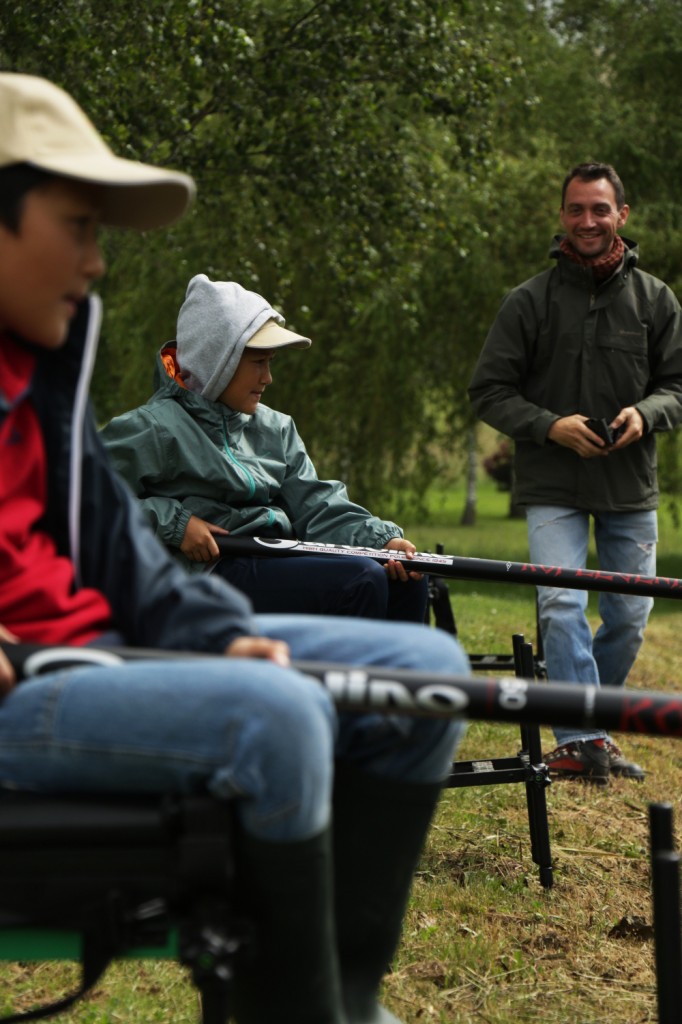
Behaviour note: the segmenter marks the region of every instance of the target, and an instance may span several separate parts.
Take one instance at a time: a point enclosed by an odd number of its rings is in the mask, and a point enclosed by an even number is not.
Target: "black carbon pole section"
[[[533,722],[682,737],[682,694],[628,690],[624,688],[587,686],[562,682],[538,683],[515,677],[470,677],[388,667],[359,667],[318,662],[294,661],[292,667],[317,679],[327,690],[339,709],[344,711],[397,713],[429,717],[458,717],[506,722]],[[1,647],[15,667],[19,679],[29,679],[48,672],[81,665],[114,665],[133,660],[199,660],[216,655],[119,647],[106,648],[60,647],[2,643]]]
[[[277,539],[231,536],[215,538],[223,556],[247,555],[267,557],[297,557],[315,555],[369,557],[383,564],[390,560],[403,562],[408,570],[447,578],[532,585],[682,599],[682,579],[673,578],[554,566],[470,557],[417,553],[409,559],[404,552]]]

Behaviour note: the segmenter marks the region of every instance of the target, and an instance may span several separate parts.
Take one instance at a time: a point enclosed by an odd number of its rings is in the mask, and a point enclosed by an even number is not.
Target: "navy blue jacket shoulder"
[[[131,645],[220,653],[235,637],[256,632],[248,599],[225,582],[208,574],[191,578],[174,561],[154,535],[134,496],[114,471],[99,437],[87,394],[97,342],[101,309],[98,297],[92,297],[80,308],[65,345],[56,351],[37,350],[38,362],[33,387],[33,397],[47,447],[48,475],[48,496],[45,527],[55,540],[59,551],[73,559],[78,586],[97,587],[107,598],[113,611],[114,625]]]

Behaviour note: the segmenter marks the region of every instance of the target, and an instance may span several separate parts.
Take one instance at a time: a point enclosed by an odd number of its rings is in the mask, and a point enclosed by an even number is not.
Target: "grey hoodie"
[[[189,389],[212,401],[216,401],[232,379],[248,341],[271,319],[283,326],[285,320],[264,298],[234,282],[213,282],[203,273],[192,278],[188,285],[185,300],[179,312],[177,324],[177,359],[184,383]]]

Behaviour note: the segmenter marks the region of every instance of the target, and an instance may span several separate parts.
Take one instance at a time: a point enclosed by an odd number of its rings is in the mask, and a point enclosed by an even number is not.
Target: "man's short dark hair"
[[[609,164],[593,162],[587,162],[575,166],[567,175],[562,186],[562,210],[564,206],[566,190],[570,182],[576,177],[583,181],[594,181],[603,178],[609,181],[614,190],[617,210],[621,210],[625,203],[625,194],[623,185],[615,169]]]
[[[55,176],[26,163],[16,163],[0,168],[0,223],[14,233],[18,232],[22,214],[24,198],[28,192],[41,186]]]

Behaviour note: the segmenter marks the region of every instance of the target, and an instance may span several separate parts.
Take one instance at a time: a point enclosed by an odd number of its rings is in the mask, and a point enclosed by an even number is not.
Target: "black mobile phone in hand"
[[[609,447],[614,445],[623,432],[625,428],[624,424],[614,429],[611,428],[608,422],[605,418],[591,418],[587,420],[585,425],[594,433],[598,435],[605,443]]]

